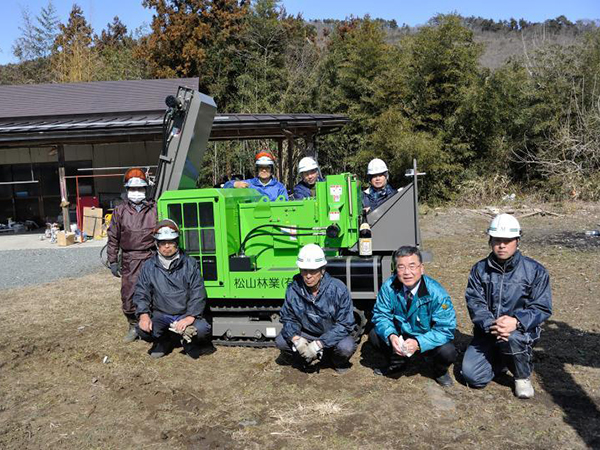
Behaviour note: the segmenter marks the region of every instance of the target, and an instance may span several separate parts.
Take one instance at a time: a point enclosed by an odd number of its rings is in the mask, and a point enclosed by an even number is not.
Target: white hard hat
[[[154,239],[158,241],[169,240],[175,240],[179,238],[179,229],[177,225],[172,219],[166,219],[159,222],[156,226],[154,230]]]
[[[324,253],[320,246],[316,244],[307,244],[299,252],[296,264],[299,269],[317,269],[323,267],[327,264],[326,258]]]
[[[301,173],[311,171],[311,170],[318,169],[318,165],[316,161],[311,157],[305,157],[300,160],[298,167],[298,172]]]
[[[386,163],[382,160],[378,158],[375,158],[370,161],[368,165],[367,172],[368,175],[375,175],[383,173],[388,172],[388,169]]]
[[[521,228],[519,223],[517,219],[513,216],[509,214],[499,214],[492,220],[489,227],[487,231],[489,236],[493,237],[506,238],[517,238],[521,236]]]
[[[131,177],[125,184],[125,188],[130,188],[147,187],[148,185],[147,181],[141,178],[135,177]]]

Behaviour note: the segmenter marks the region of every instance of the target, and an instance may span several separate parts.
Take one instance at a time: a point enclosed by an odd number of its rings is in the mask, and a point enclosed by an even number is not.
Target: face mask
[[[143,201],[146,197],[145,192],[134,191],[128,190],[127,195],[128,199],[132,202],[136,204],[138,204]]]

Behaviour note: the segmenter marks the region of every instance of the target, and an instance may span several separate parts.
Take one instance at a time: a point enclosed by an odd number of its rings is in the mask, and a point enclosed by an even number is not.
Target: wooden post
[[[59,169],[58,167],[61,201],[60,205],[62,209],[63,217],[64,228],[65,232],[71,231],[70,230],[69,205],[67,187],[65,175],[65,165],[64,146],[60,143],[57,148],[58,152],[58,159]]]
[[[294,152],[294,141],[293,136],[290,135],[287,140],[288,146],[288,150],[287,154],[288,158],[287,163],[288,161],[288,182],[287,186],[291,188],[294,186],[294,169],[293,164],[294,156],[293,158]]]
[[[280,139],[276,142],[278,143],[278,153],[277,157],[278,161],[278,179],[282,180],[283,176],[283,141],[284,140]]]

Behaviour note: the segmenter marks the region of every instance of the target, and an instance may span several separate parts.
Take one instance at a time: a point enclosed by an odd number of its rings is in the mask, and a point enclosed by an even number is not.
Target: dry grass
[[[580,248],[560,245],[561,233],[594,228],[600,217],[599,210],[580,204],[568,219],[532,217],[524,221],[527,232],[523,245],[525,253],[541,260],[551,271],[555,301],[554,322],[548,325],[536,352],[535,399],[526,402],[515,399],[509,386],[493,383],[484,390],[471,390],[459,384],[446,391],[436,387],[426,366],[418,366],[397,380],[372,376],[370,348],[364,346],[353,356],[353,369],[341,377],[328,368],[317,374],[305,374],[275,362],[278,352],[272,349],[219,348],[217,352],[195,362],[176,352],[156,362],[147,356],[148,345],[140,341],[129,345],[120,342],[127,326],[119,311],[119,282],[106,273],[39,286],[0,292],[0,316],[4,321],[0,334],[0,448],[170,448],[332,449],[443,448],[582,448],[600,443],[598,411],[600,407],[600,364],[597,359],[600,339],[598,291],[600,266],[599,247]],[[462,351],[470,340],[471,326],[462,298],[469,267],[487,252],[484,234],[486,219],[451,210],[430,211],[421,221],[427,246],[436,256],[426,269],[446,287],[454,299],[458,317],[457,344]]]

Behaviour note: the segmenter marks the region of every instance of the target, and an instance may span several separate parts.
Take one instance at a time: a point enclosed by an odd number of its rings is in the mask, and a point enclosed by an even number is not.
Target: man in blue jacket
[[[298,167],[298,171],[302,179],[302,181],[295,186],[293,190],[293,194],[294,200],[299,200],[307,198],[314,198],[316,194],[316,183],[319,182],[324,181],[319,172],[319,167],[316,161],[310,157],[305,157],[300,160]]]
[[[438,282],[424,274],[424,270],[421,253],[416,247],[402,246],[395,253],[396,274],[385,281],[378,294],[374,308],[372,320],[374,327],[369,336],[370,343],[385,354],[388,363],[387,367],[373,371],[378,375],[390,375],[402,371],[410,359],[419,354],[428,355],[433,359],[434,377],[437,383],[445,387],[452,385],[453,381],[448,372],[449,366],[455,362],[457,354],[453,341],[456,324],[456,316],[450,296]]]
[[[340,281],[330,276],[325,269],[327,262],[323,251],[317,244],[308,244],[300,250],[297,261],[300,274],[295,276],[287,289],[284,304],[280,313],[280,320],[283,325],[282,331],[276,338],[276,346],[287,355],[294,355],[304,364],[305,368],[317,368],[324,354],[329,355],[336,371],[342,374],[350,368],[349,360],[356,350],[357,346],[354,335],[356,328],[353,313],[353,304],[347,287]]]
[[[268,197],[270,201],[276,201],[280,196],[288,201],[288,196],[286,187],[274,177],[274,163],[275,159],[273,155],[266,151],[261,151],[255,156],[257,176],[251,179],[243,180],[231,180],[225,183],[224,188],[252,188],[258,191],[260,194]]]
[[[389,185],[388,182],[389,175],[387,166],[385,162],[379,158],[375,158],[368,163],[367,173],[369,180],[369,186],[363,193],[362,199],[363,203],[363,207],[368,212],[375,209],[395,195],[398,191]]]
[[[532,360],[532,347],[540,336],[542,323],[549,318],[552,312],[552,299],[548,272],[542,265],[530,258],[523,256],[518,249],[522,229],[517,219],[508,214],[500,214],[493,219],[488,230],[489,240],[492,251],[487,257],[474,265],[470,273],[466,293],[466,301],[470,316],[474,326],[474,337],[466,351],[462,366],[462,374],[469,387],[480,388],[485,387],[495,376],[507,370],[511,370],[515,380],[515,396],[526,399],[534,397],[534,390],[530,378],[533,369]]]
[[[203,317],[206,300],[206,293],[203,280],[197,262],[183,253],[178,248],[179,229],[173,220],[166,219],[157,224],[154,234],[158,252],[143,264],[136,286],[133,300],[136,306],[136,314],[138,318],[138,333],[141,339],[154,344],[150,351],[150,356],[154,358],[163,357],[173,349],[174,340],[180,340],[186,354],[195,359],[202,353],[202,346],[210,337],[211,327]]]

